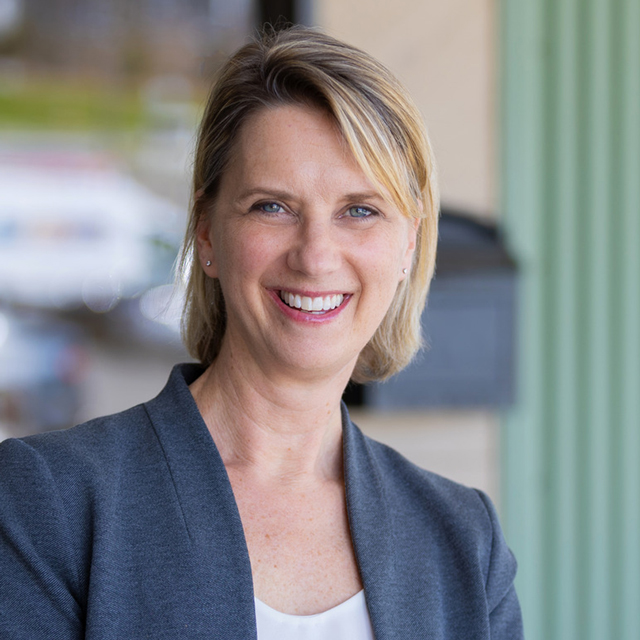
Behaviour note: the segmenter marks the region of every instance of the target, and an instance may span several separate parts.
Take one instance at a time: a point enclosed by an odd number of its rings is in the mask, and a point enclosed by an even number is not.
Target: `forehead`
[[[331,116],[319,109],[300,105],[285,105],[274,107],[266,107],[251,115],[242,126],[232,151],[227,171],[237,178],[251,181],[265,179],[293,182],[308,179],[331,178],[339,181],[358,182],[360,188],[373,188],[361,169]]]
[[[302,104],[284,104],[264,107],[254,112],[246,119],[241,128],[236,145],[250,144],[256,137],[266,143],[294,142],[299,139],[309,136],[315,136],[329,142],[333,145],[344,146],[344,150],[348,152],[348,148],[332,116],[320,108]]]

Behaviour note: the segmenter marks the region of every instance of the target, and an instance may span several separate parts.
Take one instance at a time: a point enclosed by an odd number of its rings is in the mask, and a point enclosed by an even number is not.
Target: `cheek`
[[[375,262],[369,265],[373,291],[369,292],[379,305],[383,317],[392,302],[400,283],[403,279],[402,271],[409,244],[408,238],[406,233],[396,230],[395,234],[390,234],[375,247]]]
[[[407,251],[408,245],[407,239],[404,234],[396,233],[383,238],[372,248],[374,268],[377,275],[381,280],[387,282],[390,287],[395,289],[401,277],[402,266]]]
[[[392,301],[402,276],[402,262],[404,253],[399,242],[394,238],[395,242],[383,242],[373,243],[367,248],[366,255],[362,256],[358,268],[362,282],[369,300],[374,301],[377,305],[388,306]]]
[[[219,277],[222,283],[243,280],[249,277],[258,278],[278,259],[279,249],[277,242],[261,233],[243,233],[238,230],[227,230],[217,248]]]

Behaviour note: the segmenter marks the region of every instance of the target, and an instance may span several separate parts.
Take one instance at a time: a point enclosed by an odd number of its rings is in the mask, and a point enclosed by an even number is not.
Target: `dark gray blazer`
[[[240,518],[223,463],[187,387],[202,371],[194,364],[175,367],[165,389],[152,401],[116,415],[95,420],[70,430],[4,442],[0,446],[0,637],[4,640],[77,640],[197,639],[249,640],[256,637],[251,569]],[[356,555],[376,640],[516,640],[523,637],[520,612],[513,584],[516,564],[503,538],[494,509],[484,495],[420,469],[389,448],[364,436],[343,410],[345,478],[348,513]]]

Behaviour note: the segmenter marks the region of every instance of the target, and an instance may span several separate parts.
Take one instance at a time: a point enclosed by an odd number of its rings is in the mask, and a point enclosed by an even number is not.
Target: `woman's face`
[[[332,121],[322,111],[302,106],[282,106],[262,109],[247,120],[239,135],[208,220],[200,225],[198,232],[198,256],[207,276],[219,278],[227,313],[227,327],[223,343],[237,357],[257,365],[264,373],[309,378],[351,372],[359,354],[380,324],[404,275],[402,269],[410,267],[416,234],[414,221],[407,218],[365,177]]]

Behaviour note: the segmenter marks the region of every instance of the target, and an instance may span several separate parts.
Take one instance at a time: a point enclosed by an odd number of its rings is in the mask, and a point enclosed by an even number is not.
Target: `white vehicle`
[[[4,151],[0,150],[0,300],[30,307],[67,309],[85,305],[97,312],[109,311],[123,298],[132,297],[154,286],[169,281],[171,266],[176,254],[185,216],[177,207],[150,192],[103,157],[81,153],[41,151]]]

